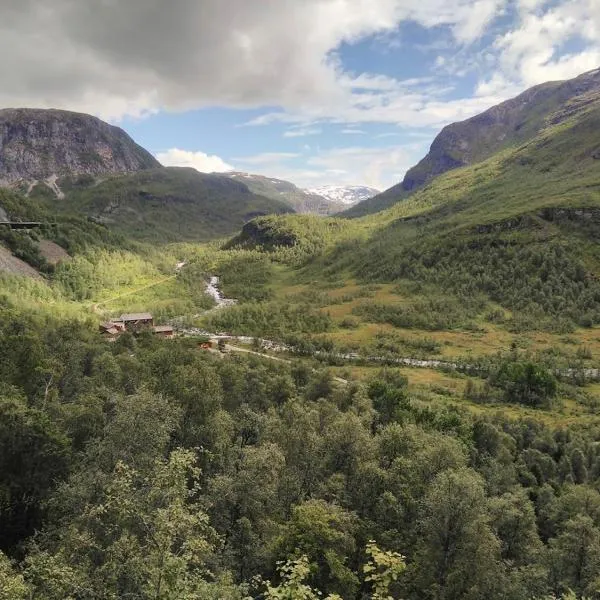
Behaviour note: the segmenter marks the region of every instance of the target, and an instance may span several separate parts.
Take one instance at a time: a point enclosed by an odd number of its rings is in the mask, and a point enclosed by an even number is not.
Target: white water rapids
[[[234,299],[229,299],[224,297],[219,287],[219,278],[215,276],[212,276],[206,286],[206,294],[213,298],[218,308],[220,308],[234,305],[237,301]]]

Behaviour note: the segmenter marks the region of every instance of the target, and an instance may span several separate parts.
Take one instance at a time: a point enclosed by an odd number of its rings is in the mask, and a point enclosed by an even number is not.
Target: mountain
[[[347,206],[351,206],[359,202],[370,199],[380,193],[380,190],[365,186],[338,186],[332,185],[330,186],[324,186],[307,190],[310,193],[315,194],[323,197],[333,202]]]
[[[259,248],[276,235],[277,245],[288,239],[301,264],[308,265],[303,272],[304,281],[312,281],[326,273],[332,280],[345,278],[367,283],[396,283],[392,306],[363,307],[366,317],[402,328],[426,330],[458,329],[482,333],[493,327],[512,333],[540,330],[560,334],[600,325],[600,142],[600,73],[589,73],[565,84],[548,84],[537,89],[556,91],[551,103],[546,93],[540,95],[540,105],[528,104],[529,118],[513,137],[513,142],[474,164],[448,170],[414,189],[388,209],[357,219],[334,219],[316,240],[311,226],[297,223],[298,217],[272,217],[244,227],[244,239],[236,238],[242,247]],[[470,122],[482,123],[482,135],[488,135],[487,118],[478,117]],[[527,126],[530,136],[517,142],[515,137]],[[564,90],[580,90],[576,95],[567,95]]]
[[[161,167],[133,173],[108,177],[101,181],[84,178],[58,180],[67,197],[59,203],[45,191],[44,196],[38,195],[38,190],[34,190],[31,197],[42,201],[47,208],[70,214],[83,214],[115,231],[138,239],[164,242],[179,241],[204,241],[228,235],[238,230],[248,221],[256,217],[271,214],[292,213],[293,209],[284,202],[255,194],[244,184],[222,175],[200,173],[192,168]]]
[[[537,135],[552,124],[558,124],[596,100],[600,89],[600,68],[570,80],[545,83],[537,86],[474,117],[445,127],[434,140],[427,156],[407,172],[403,181],[379,195],[346,211],[343,216],[355,217],[373,213],[388,207],[447,171],[479,163],[503,149],[516,147]]]
[[[287,181],[258,175],[238,172],[231,172],[226,175],[247,185],[252,192],[263,196],[288,203],[296,212],[306,214],[315,214],[325,216],[333,214],[343,210],[344,203],[312,191],[302,189]]]
[[[83,175],[103,176],[109,174],[134,172],[160,166],[157,160],[147,151],[137,144],[121,129],[89,115],[58,110],[24,109],[0,109],[0,185],[11,185],[21,182],[31,183],[42,181],[53,187],[56,179],[64,176]],[[54,188],[59,196],[60,191]]]
[[[0,109],[0,185],[17,189],[52,213],[90,218],[114,231],[139,239],[166,242],[180,240],[202,241],[232,234],[254,217],[275,213],[293,212],[292,208],[280,199],[268,198],[252,192],[245,184],[223,176],[201,174],[191,169],[164,168],[150,153],[136,143],[122,130],[89,115],[58,110]]]

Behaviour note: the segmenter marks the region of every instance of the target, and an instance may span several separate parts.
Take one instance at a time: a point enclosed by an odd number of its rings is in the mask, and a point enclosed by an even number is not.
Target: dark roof
[[[134,313],[130,314],[122,314],[119,320],[124,322],[139,321],[145,321],[152,320],[153,316],[149,313]]]

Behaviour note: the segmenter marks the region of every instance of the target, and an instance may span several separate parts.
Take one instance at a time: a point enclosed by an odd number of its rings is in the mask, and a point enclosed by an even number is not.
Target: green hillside
[[[232,243],[241,247],[263,248],[274,253],[275,260],[304,267],[288,276],[287,281],[302,285],[311,281],[356,282],[360,285],[387,285],[387,295],[374,294],[375,301],[355,302],[345,311],[322,298],[323,309],[355,320],[355,331],[340,332],[335,337],[354,348],[379,333],[384,325],[417,335],[419,331],[450,331],[466,335],[478,346],[475,337],[505,339],[537,330],[562,335],[585,330],[600,324],[600,254],[597,244],[600,230],[600,92],[564,104],[546,118],[546,126],[525,142],[503,149],[484,161],[444,173],[389,209],[360,219],[331,221],[326,230],[313,227],[294,216],[282,216],[272,222],[252,221]]]
[[[98,180],[86,176],[73,179],[63,179],[59,183],[66,196],[65,200],[59,200],[46,188],[37,186],[30,195],[52,211],[57,211],[61,214],[85,215],[114,231],[135,239],[165,243],[176,241],[205,241],[229,235],[242,227],[245,222],[262,215],[294,212],[288,204],[254,194],[243,184],[224,176],[203,174],[193,169],[172,167],[154,169]]]
[[[564,122],[569,115],[574,115],[597,103],[600,92],[600,69],[582,75],[572,80],[546,83],[532,88],[520,95],[467,120],[446,126],[435,139],[428,154],[408,172],[402,182],[370,200],[364,201],[344,212],[343,216],[358,217],[377,212],[389,207],[409,196],[411,192],[421,187],[447,171],[478,163],[506,149],[515,149],[544,132],[550,126]]]

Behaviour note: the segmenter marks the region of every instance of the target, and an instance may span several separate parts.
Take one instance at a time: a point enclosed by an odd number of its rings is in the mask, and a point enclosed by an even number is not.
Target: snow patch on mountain
[[[314,188],[307,190],[309,193],[321,196],[333,202],[340,203],[347,205],[351,205],[372,198],[381,192],[377,189],[365,186],[321,186],[323,187]]]

